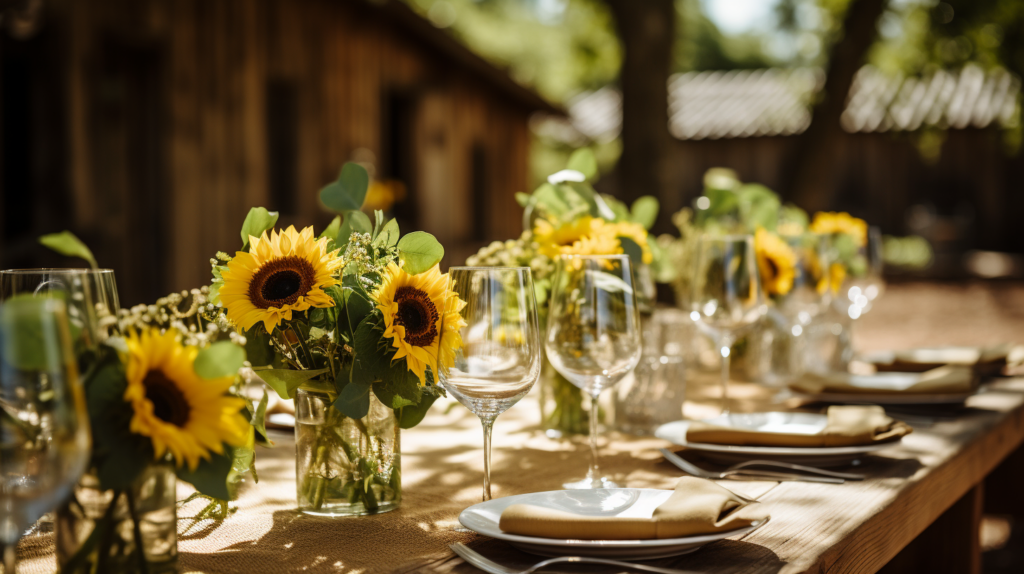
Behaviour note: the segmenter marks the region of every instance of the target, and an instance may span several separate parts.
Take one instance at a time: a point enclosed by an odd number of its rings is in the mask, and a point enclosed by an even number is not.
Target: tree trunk
[[[614,15],[618,32],[625,53],[620,76],[623,115],[622,136],[623,151],[617,167],[619,198],[628,203],[643,195],[652,195],[661,198],[672,190],[670,162],[672,140],[668,130],[668,80],[671,67],[676,14],[673,0],[606,0]]]
[[[863,64],[865,57],[877,34],[877,22],[885,7],[887,0],[851,0],[843,22],[843,36],[833,46],[830,52],[827,75],[820,99],[814,107],[810,126],[798,139],[786,171],[789,179],[788,196],[793,202],[809,211],[816,211],[828,208],[833,190],[833,159],[838,140],[844,136],[840,121],[855,74]]]

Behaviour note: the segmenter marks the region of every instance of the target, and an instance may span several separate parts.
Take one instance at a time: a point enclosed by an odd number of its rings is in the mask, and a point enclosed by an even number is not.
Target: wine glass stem
[[[722,403],[722,414],[726,415],[730,413],[731,407],[728,390],[730,373],[731,353],[731,346],[734,339],[729,335],[722,335],[720,343],[721,367]]]
[[[599,406],[598,401],[599,395],[591,394],[591,407],[589,415],[589,439],[591,454],[591,461],[590,468],[588,472],[588,479],[595,480],[600,479],[600,472],[598,464],[598,446],[597,442],[598,432]]]
[[[15,574],[17,558],[16,551],[17,542],[7,543],[3,545],[3,554],[4,574]]]
[[[483,501],[491,500],[491,483],[490,479],[491,447],[492,430],[494,418],[481,418],[483,428],[484,448],[484,471],[483,494]]]

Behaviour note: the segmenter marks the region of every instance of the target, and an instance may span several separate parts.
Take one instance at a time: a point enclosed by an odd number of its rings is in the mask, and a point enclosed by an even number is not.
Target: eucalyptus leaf
[[[257,375],[272,388],[275,390],[282,399],[292,399],[296,389],[306,382],[328,371],[328,369],[309,370],[273,369],[255,371]]]
[[[273,229],[279,218],[279,212],[271,212],[262,207],[251,208],[244,221],[240,232],[243,244],[243,250],[249,246],[249,237],[260,237],[266,231]]]
[[[373,241],[372,245],[376,247],[393,247],[397,245],[400,237],[399,225],[396,219],[390,219],[384,226]]]
[[[319,238],[323,238],[325,237],[330,239],[336,243],[338,242],[338,237],[342,223],[342,216],[339,215],[334,217],[330,224],[326,227],[320,235]]]
[[[418,404],[402,407],[399,417],[399,426],[403,429],[409,429],[414,427],[421,422],[432,405],[436,401],[437,396],[430,394],[425,394]]]
[[[43,245],[63,255],[73,257],[78,257],[84,259],[89,262],[90,266],[94,269],[98,268],[97,261],[89,248],[71,232],[66,230],[61,232],[52,234],[45,235],[39,238],[39,242]]]
[[[581,148],[574,151],[569,158],[567,165],[567,170],[575,170],[583,174],[587,180],[594,181],[598,175],[598,167],[596,157],[593,151],[589,148]]]
[[[324,205],[335,212],[343,212],[360,210],[364,202],[369,183],[369,177],[366,169],[357,163],[348,162],[343,165],[338,180],[322,188],[320,192],[320,198]]]
[[[656,221],[660,206],[658,200],[652,196],[642,196],[635,201],[631,208],[631,220],[638,223],[648,230],[653,226]]]
[[[434,236],[425,232],[418,231],[407,234],[398,241],[399,258],[403,263],[403,268],[408,274],[415,275],[427,271],[440,262],[444,255],[444,249]]]
[[[624,253],[628,255],[634,266],[639,265],[643,263],[643,251],[640,245],[633,240],[631,237],[619,236],[618,239],[622,248]]]
[[[253,366],[266,366],[272,364],[274,358],[274,354],[270,339],[270,335],[264,329],[261,324],[257,324],[244,333],[246,341],[245,348],[247,359]]]
[[[220,341],[201,349],[196,357],[193,367],[197,375],[207,380],[230,376],[234,376],[243,365],[246,359],[246,353],[244,348],[229,341]]]
[[[221,500],[229,500],[231,496],[226,481],[231,470],[234,457],[234,449],[227,445],[223,445],[223,451],[220,455],[211,451],[209,460],[201,459],[195,470],[191,470],[186,466],[179,468],[176,473],[179,479],[192,485],[202,494]]]
[[[355,419],[361,419],[367,415],[369,408],[369,397],[372,385],[353,381],[345,386],[341,391],[334,403],[335,408],[347,417]]]

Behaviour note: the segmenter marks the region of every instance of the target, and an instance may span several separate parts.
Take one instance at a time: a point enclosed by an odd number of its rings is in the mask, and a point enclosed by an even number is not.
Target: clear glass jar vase
[[[336,396],[328,393],[299,389],[295,398],[296,420],[295,430],[298,509],[303,513],[320,516],[356,516],[386,512],[398,508],[401,499],[400,428],[394,410],[384,405],[371,392],[368,415],[360,419],[349,418],[332,406]]]
[[[152,464],[144,469],[131,488],[121,491],[100,489],[97,475],[90,471],[79,480],[69,501],[58,510],[56,516],[56,552],[59,571],[64,574],[83,574],[96,572],[127,574],[146,572],[153,574],[177,572],[177,555],[176,475],[173,467],[167,464]]]

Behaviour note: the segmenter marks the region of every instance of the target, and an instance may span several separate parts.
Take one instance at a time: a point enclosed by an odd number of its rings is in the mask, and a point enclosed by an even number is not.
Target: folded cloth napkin
[[[892,372],[869,375],[859,375],[839,372],[823,374],[808,373],[796,381],[790,383],[789,387],[798,392],[809,394],[832,393],[855,394],[956,394],[972,392],[976,385],[976,378],[971,367],[950,365],[919,373],[896,373]]]
[[[982,376],[997,376],[1008,366],[1015,366],[1024,360],[1024,347],[1007,343],[984,347],[949,347],[923,348],[877,353],[871,362],[879,372],[887,371],[920,372],[947,365],[973,366],[976,373]]]
[[[805,434],[778,432],[764,432],[740,429],[693,421],[688,427],[686,442],[750,446],[811,447],[832,447],[864,445],[897,440],[913,431],[910,426],[886,416],[884,409],[878,406],[833,406],[828,408],[826,426],[817,434]]]
[[[769,517],[768,512],[761,503],[747,502],[730,491],[708,480],[694,477],[682,477],[669,498],[655,509],[651,517],[592,516],[527,504],[513,504],[502,512],[499,525],[502,531],[512,534],[549,538],[588,540],[637,540],[674,538],[734,530],[752,525]]]

